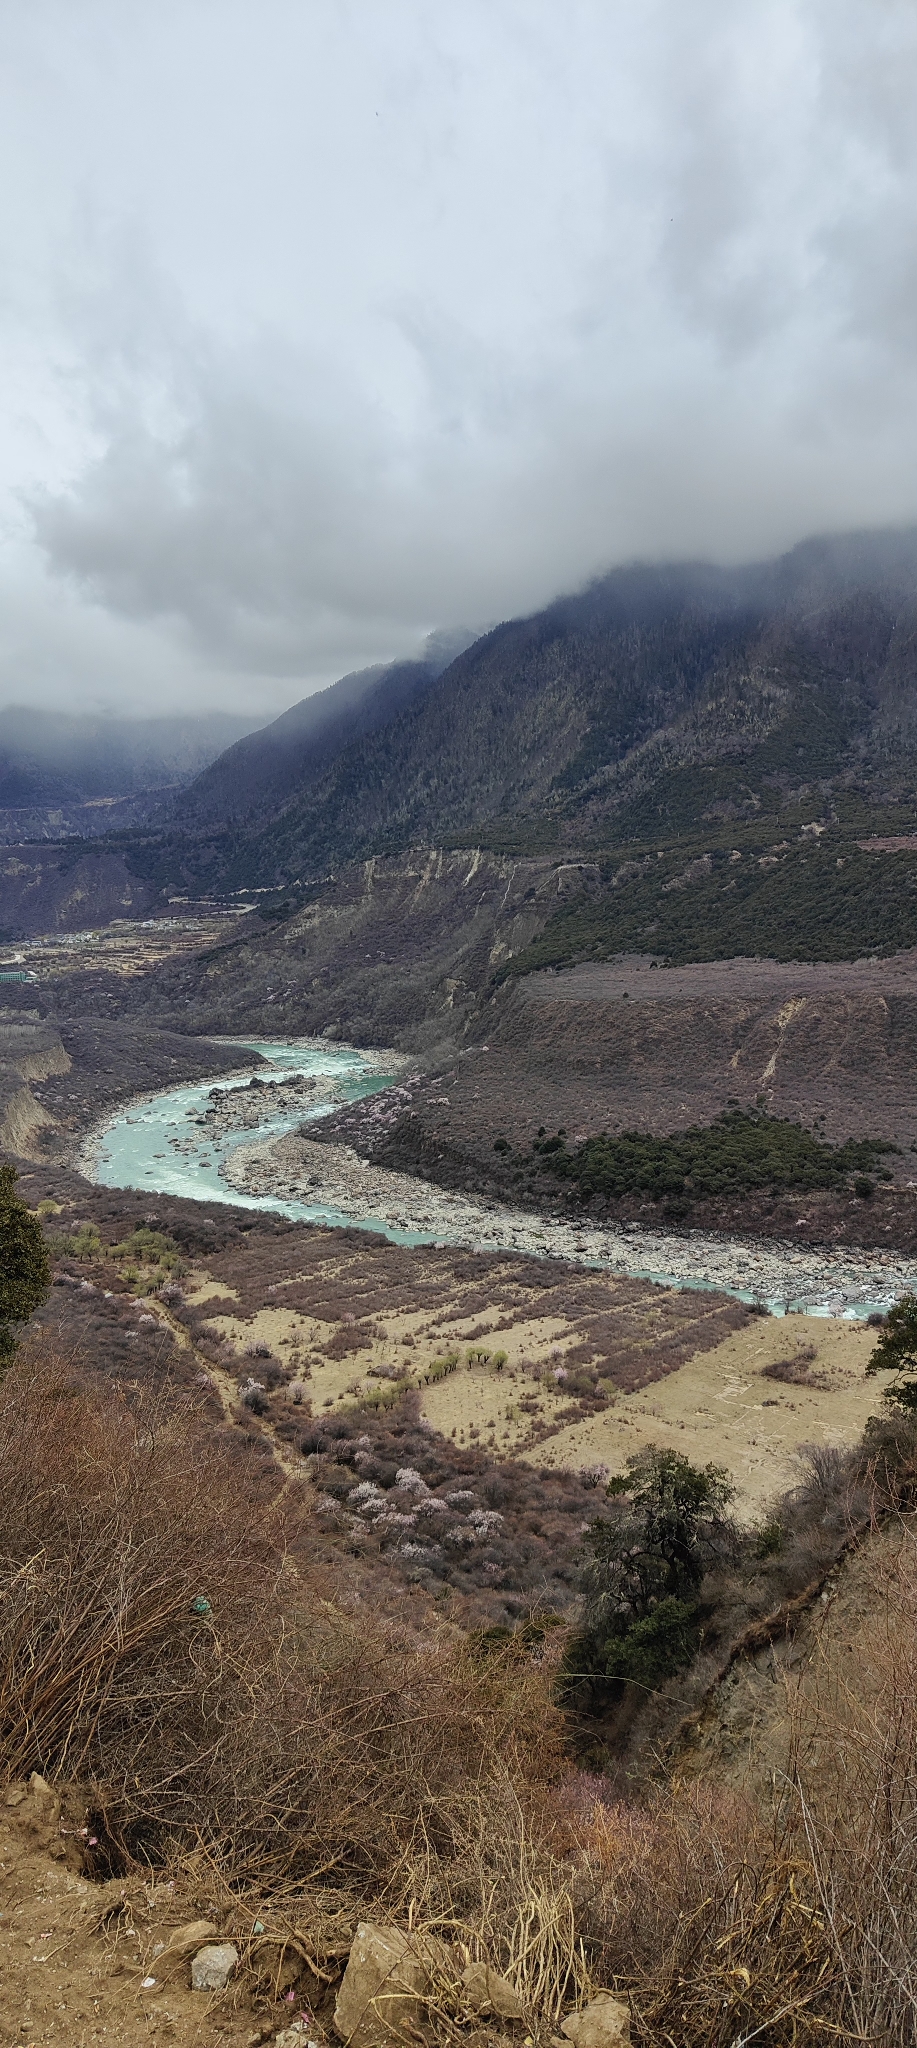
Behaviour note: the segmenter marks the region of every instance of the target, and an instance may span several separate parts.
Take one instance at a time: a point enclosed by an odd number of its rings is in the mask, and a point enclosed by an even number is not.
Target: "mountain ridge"
[[[435,674],[398,663],[365,693],[356,723],[328,724],[314,747],[307,738],[301,778],[288,765],[235,797],[232,813],[201,803],[201,791],[216,788],[226,766],[217,761],[173,809],[171,859],[201,886],[230,888],[308,884],[349,861],[423,844],[476,843],[540,850],[602,848],[701,825],[706,816],[754,815],[796,787],[825,800],[833,789],[861,785],[874,797],[917,780],[917,528],[807,541],[779,560],[733,569],[693,564],[625,567],[530,616],[494,626]],[[233,753],[236,764],[264,756],[265,735],[254,735]],[[696,787],[696,769],[714,766],[714,783]]]

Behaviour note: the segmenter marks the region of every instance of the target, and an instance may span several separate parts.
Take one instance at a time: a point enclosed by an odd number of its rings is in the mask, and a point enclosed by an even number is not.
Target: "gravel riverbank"
[[[313,1142],[297,1132],[237,1146],[221,1165],[222,1177],[241,1194],[283,1201],[306,1201],[353,1212],[419,1235],[493,1251],[501,1249],[603,1266],[616,1273],[723,1289],[773,1305],[783,1304],[834,1315],[886,1307],[914,1282],[914,1265],[893,1252],[804,1247],[772,1240],[738,1240],[695,1232],[655,1232],[634,1226],[604,1228],[545,1218],[495,1203],[479,1202],[361,1160],[349,1146]]]

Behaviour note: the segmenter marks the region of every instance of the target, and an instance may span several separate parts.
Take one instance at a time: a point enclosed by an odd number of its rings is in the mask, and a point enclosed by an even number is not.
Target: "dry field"
[[[250,912],[251,905],[231,909],[204,903],[176,908],[174,913],[143,919],[101,917],[98,926],[87,930],[60,929],[22,938],[0,947],[0,963],[4,968],[20,967],[37,977],[37,985],[47,994],[46,984],[57,984],[91,972],[131,978],[149,974],[169,962],[236,937],[240,920]],[[54,987],[53,994],[66,997],[66,988]]]
[[[651,1442],[672,1445],[703,1464],[712,1459],[729,1467],[746,1517],[792,1482],[800,1444],[850,1445],[880,1404],[880,1385],[863,1374],[875,1337],[863,1324],[807,1317],[767,1318],[718,1293],[670,1289],[549,1261],[428,1246],[407,1249],[355,1230],[321,1230],[231,1208],[159,1197],[155,1227],[174,1234],[187,1264],[178,1301],[167,1305],[153,1293],[140,1307],[157,1322],[141,1326],[118,1267],[65,1260],[82,1287],[55,1288],[46,1314],[57,1329],[87,1343],[109,1374],[120,1378],[149,1351],[155,1329],[169,1339],[170,1372],[224,1371],[236,1391],[250,1376],[268,1383],[271,1417],[284,1416],[291,1444],[302,1418],[336,1416],[412,1388],[423,1420],[451,1444],[498,1460],[525,1459],[532,1468],[574,1472],[603,1463],[615,1470],[628,1454]],[[149,1195],[97,1188],[62,1170],[22,1164],[22,1192],[32,1204],[52,1194],[59,1204],[56,1229],[92,1221],[109,1247],[151,1216]],[[304,1397],[295,1405],[287,1389],[296,1380]]]
[[[417,1387],[421,1416],[444,1436],[501,1458],[523,1458],[540,1468],[575,1471],[601,1464],[618,1470],[628,1455],[649,1443],[670,1445],[700,1463],[722,1462],[738,1486],[741,1515],[750,1519],[793,1481],[797,1449],[808,1442],[840,1447],[855,1442],[878,1401],[877,1385],[863,1376],[875,1335],[862,1324],[804,1317],[777,1319],[753,1316],[722,1296],[673,1290],[528,1262],[372,1246],[339,1248],[335,1233],[319,1233],[309,1267],[273,1281],[267,1302],[255,1302],[231,1254],[197,1271],[185,1297],[195,1319],[237,1354],[259,1344],[303,1383],[315,1417],[341,1412],[403,1382]],[[434,1361],[459,1354],[456,1367],[431,1384],[425,1381]],[[474,1350],[506,1353],[505,1365],[467,1357]]]

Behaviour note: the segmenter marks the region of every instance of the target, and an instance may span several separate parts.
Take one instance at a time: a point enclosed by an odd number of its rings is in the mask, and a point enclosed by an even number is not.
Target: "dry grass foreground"
[[[630,1999],[637,2042],[693,2048],[864,2040],[911,2048],[917,2019],[917,1553],[908,1519],[865,1542],[855,1569],[872,1579],[847,1663],[809,1653],[803,1684],[788,1684],[783,1743],[770,1733],[764,1771],[740,1788],[716,1776],[644,1787],[622,1800],[566,1763],[548,1666],[512,1646],[488,1658],[442,1627],[420,1637],[344,1613],[311,1569],[295,1489],[283,1488],[267,1508],[260,1479],[248,1487],[188,1406],[167,1411],[88,1386],[70,1361],[44,1348],[21,1355],[0,1389],[0,1451],[6,1486],[0,1553],[0,1728],[5,1776],[23,1782],[33,1770],[69,1789],[60,1808],[34,1791],[45,1838],[22,1836],[22,1799],[4,1809],[16,1928],[15,2034],[53,2041],[69,2001],[85,2042],[154,2036],[190,2041],[194,2017],[156,1962],[177,1921],[203,1914],[238,1936],[243,1966],[221,2006],[202,2008],[197,2039],[269,2039],[295,2002],[322,2041],[355,1920],[370,1916],[430,1930],[506,1971],[525,2005],[517,2036],[548,2044],[560,2017],[595,1984],[614,1985]],[[431,2014],[430,2039],[449,2048],[490,2034],[442,2005]],[[60,1955],[90,1919],[68,1986]],[[122,2019],[113,2016],[111,1970],[123,1970]],[[104,1909],[107,1948],[91,1930],[92,1898]],[[65,1876],[60,1865],[76,1847],[81,1868]]]

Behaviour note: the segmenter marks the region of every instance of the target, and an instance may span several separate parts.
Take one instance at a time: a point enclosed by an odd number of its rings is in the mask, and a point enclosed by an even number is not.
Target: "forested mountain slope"
[[[363,698],[362,731],[347,716],[288,748],[289,727],[307,706],[223,756],[190,791],[176,819],[193,837],[159,850],[169,865],[210,886],[280,885],[313,879],[349,860],[414,844],[456,841],[535,851],[604,848],[776,812],[794,791],[804,798],[858,789],[872,799],[909,791],[917,776],[917,530],[810,541],[777,562],[729,571],[702,565],[624,569],[533,617],[501,625],[466,649],[435,678],[398,664]]]
[[[252,828],[271,819],[292,797],[301,806],[338,754],[356,739],[388,723],[423,694],[467,641],[467,634],[432,635],[421,658],[374,666],[347,675],[331,686],[299,701],[269,725],[245,736],[210,765],[174,805],[174,821],[184,828],[226,824],[240,818]]]

